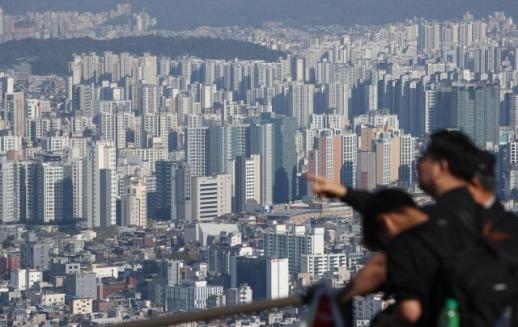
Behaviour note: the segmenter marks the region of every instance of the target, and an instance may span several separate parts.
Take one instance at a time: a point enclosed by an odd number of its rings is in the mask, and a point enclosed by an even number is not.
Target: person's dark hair
[[[475,176],[477,176],[480,182],[483,189],[488,192],[494,192],[495,187],[496,183],[495,174],[495,167],[496,161],[495,157],[492,153],[485,151],[479,151],[476,163],[476,169]]]
[[[476,173],[476,162],[480,151],[467,135],[459,131],[453,130],[442,130],[432,134],[430,137],[429,143],[423,155],[424,156],[430,156],[435,160],[445,160],[448,164],[449,170],[452,175],[467,181],[472,181]]]
[[[382,238],[385,232],[385,225],[380,221],[379,216],[385,213],[401,212],[406,208],[410,207],[417,208],[416,204],[409,194],[399,189],[384,189],[375,193],[369,201],[362,220],[363,243],[369,250],[376,251],[385,250],[386,245]]]

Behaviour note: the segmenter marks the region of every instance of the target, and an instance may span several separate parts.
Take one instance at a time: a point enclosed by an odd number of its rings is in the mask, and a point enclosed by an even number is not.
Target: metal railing
[[[225,317],[243,314],[249,314],[272,309],[293,306],[299,306],[305,304],[304,298],[301,296],[292,296],[292,297],[270,300],[259,301],[247,304],[225,307],[221,307],[202,311],[182,312],[174,313],[160,318],[145,320],[136,320],[113,325],[116,327],[157,327],[175,325],[187,323],[220,319]]]

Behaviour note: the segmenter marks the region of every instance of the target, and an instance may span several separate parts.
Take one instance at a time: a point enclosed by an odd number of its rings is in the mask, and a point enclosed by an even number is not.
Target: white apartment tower
[[[304,254],[324,254],[324,228],[314,228],[308,231],[305,226],[288,226],[279,224],[274,226],[273,230],[266,234],[265,241],[265,255],[270,258],[285,258],[289,259],[289,271],[291,275],[295,275],[301,271],[301,256]]]
[[[289,115],[296,118],[298,128],[299,127],[307,127],[309,124],[309,118],[312,113],[313,115],[314,107],[314,85],[310,84],[295,83],[290,85],[289,92]]]
[[[312,277],[317,278],[321,278],[324,274],[329,272],[333,273],[338,271],[340,267],[344,267],[347,266],[347,255],[344,253],[328,253],[324,254],[305,254],[301,256],[301,272],[305,273],[309,273]]]
[[[116,151],[113,145],[107,142],[99,142],[91,147],[85,164],[85,184],[86,188],[85,199],[85,212],[84,217],[87,217],[88,227],[104,227],[116,224],[116,209],[117,187],[116,162]]]
[[[147,227],[147,199],[146,186],[142,178],[134,177],[129,177],[124,182],[125,193],[121,198],[121,224],[124,226],[130,226]]]
[[[267,262],[267,299],[275,299],[287,297],[289,294],[289,261],[286,257],[282,259],[269,259]]]
[[[201,176],[205,175],[206,169],[206,142],[207,128],[203,127],[187,128],[186,136],[187,140],[186,145],[186,160],[190,169],[191,176]]]
[[[219,216],[233,212],[232,211],[231,203],[232,195],[232,188],[230,175],[226,174],[209,177],[196,177],[192,179],[192,186],[191,190],[192,194],[191,200],[192,206],[192,214],[193,220],[210,221]]]
[[[234,191],[235,207],[236,212],[243,212],[247,205],[258,206],[261,202],[261,159],[259,155],[255,154],[246,159],[243,155],[236,158],[235,174],[235,189]]]
[[[0,167],[0,222],[4,224],[7,223],[14,223],[20,221],[20,190],[20,171],[17,162],[13,161],[6,162],[1,162]]]
[[[153,114],[158,113],[159,105],[159,90],[158,86],[154,85],[141,85],[140,104],[140,112],[143,114]]]
[[[37,207],[38,209],[37,218],[39,222],[44,223],[61,222],[64,218],[63,206],[64,184],[64,171],[63,166],[58,163],[42,163],[38,165],[38,170],[37,174],[38,182],[37,181],[38,189],[37,193],[38,203]]]
[[[259,155],[252,155],[245,163],[245,169],[246,175],[245,179],[246,185],[245,190],[246,198],[246,202],[261,203],[260,193],[261,187],[261,180],[260,169],[261,159]]]
[[[261,125],[254,125],[250,127],[250,147],[251,153],[260,155],[260,161],[261,191],[260,198],[261,200],[260,205],[270,205],[273,201],[273,196],[272,192],[273,188],[274,173],[273,162],[273,124],[263,124]]]
[[[65,178],[71,179],[71,189],[66,191],[72,192],[72,211],[73,219],[82,219],[84,212],[84,201],[85,183],[84,185],[85,177],[84,172],[85,164],[83,159],[77,159],[72,161],[68,164],[64,166],[64,170]]]
[[[145,53],[141,60],[140,64],[141,74],[141,78],[144,82],[144,84],[155,85],[157,84],[157,67],[158,69],[157,61],[157,57],[147,53]]]
[[[357,184],[357,174],[358,158],[359,144],[358,137],[355,133],[349,132],[345,132],[343,135],[343,149],[342,153],[343,157],[343,164],[341,176],[341,182],[346,185],[355,188]]]

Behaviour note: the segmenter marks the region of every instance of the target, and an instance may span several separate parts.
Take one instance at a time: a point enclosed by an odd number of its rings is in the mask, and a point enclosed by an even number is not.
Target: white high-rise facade
[[[75,112],[80,112],[83,116],[91,118],[95,117],[94,116],[94,108],[93,110],[94,102],[94,91],[92,85],[87,85],[82,84],[78,85],[75,85],[73,91],[73,108]]]
[[[205,85],[201,86],[201,97],[200,97],[202,109],[208,109],[212,108],[213,102],[213,94],[215,93],[216,89],[214,85]]]
[[[245,185],[246,202],[261,203],[260,193],[261,187],[261,178],[260,171],[261,159],[259,155],[253,155],[248,159],[246,160],[245,165],[246,174],[245,175],[246,187]]]
[[[162,274],[163,282],[168,286],[175,286],[179,285],[182,280],[182,269],[184,269],[184,262],[177,260],[168,260],[162,262]]]
[[[232,195],[232,188],[230,175],[225,174],[208,177],[196,177],[192,179],[192,187],[191,189],[192,195],[191,199],[192,203],[192,216],[194,220],[206,221],[210,221],[219,216],[233,212],[231,203]]]
[[[145,84],[156,85],[157,83],[157,57],[153,55],[146,53],[142,58],[142,60],[140,64],[141,72],[141,78],[144,82]]]
[[[207,301],[210,296],[214,295],[219,296],[223,295],[223,286],[209,286],[206,281],[185,281],[182,285],[169,287],[166,289],[165,300],[165,309],[170,312],[177,311],[187,311],[207,309]]]
[[[79,219],[83,218],[84,210],[84,177],[84,159],[79,160],[75,160],[70,163],[70,176],[72,180],[73,204],[73,219]]]
[[[121,149],[126,148],[127,144],[128,135],[128,130],[134,129],[135,123],[135,115],[131,112],[121,112],[114,115],[115,122],[114,123],[115,126],[114,129],[115,144],[117,149]]]
[[[58,163],[42,163],[38,165],[37,179],[38,178],[37,204],[38,211],[37,218],[40,223],[62,222],[64,218],[63,201],[64,190],[63,186],[64,174],[63,166]]]
[[[242,212],[249,205],[254,207],[260,205],[261,201],[261,159],[260,155],[255,154],[246,159],[243,155],[236,158],[236,162],[234,174],[235,184],[233,191],[235,201],[234,212]]]
[[[349,115],[349,106],[351,99],[351,90],[348,85],[344,84],[334,83],[328,85],[325,91],[325,108],[329,111],[346,119],[348,119]]]
[[[250,127],[250,146],[252,154],[259,154],[261,163],[260,169],[261,183],[261,192],[260,196],[261,200],[260,205],[270,205],[273,201],[273,177],[274,179],[273,170],[274,172],[273,163],[273,128],[272,124],[263,124],[261,125],[255,125]]]
[[[342,183],[351,187],[355,188],[357,184],[357,177],[358,155],[359,146],[358,137],[355,133],[349,132],[343,133],[343,152],[342,150],[343,158],[342,157],[343,164],[341,178]]]
[[[111,143],[105,142],[98,142],[89,151],[88,157],[85,161],[85,179],[86,192],[84,193],[85,199],[85,212],[84,217],[87,217],[88,227],[104,227],[116,224],[116,209],[117,187],[116,162],[116,152],[114,147]]]
[[[120,72],[121,78],[123,78],[127,76],[130,76],[134,74],[136,69],[136,58],[128,53],[121,53],[120,56]]]
[[[99,121],[97,128],[98,128],[100,133],[101,139],[105,141],[113,142],[115,141],[115,137],[114,132],[115,132],[114,125],[114,115],[110,112],[101,112],[98,116],[98,123]]]
[[[187,128],[186,136],[187,140],[186,145],[186,160],[190,169],[191,176],[204,176],[206,171],[206,142],[207,128],[203,127],[197,128]]]
[[[158,113],[159,105],[159,101],[158,86],[152,85],[144,85],[141,87],[140,102],[141,100],[140,107],[140,112],[143,114],[153,114]]]
[[[125,191],[121,199],[121,224],[124,226],[130,226],[147,227],[147,199],[146,186],[142,178],[134,177],[129,177],[124,181]]]
[[[4,34],[4,16],[5,18],[3,8],[0,8],[0,36]]]
[[[312,113],[313,115],[314,107],[314,85],[310,84],[295,83],[290,85],[289,92],[289,115],[296,118],[298,127],[307,127],[309,124],[309,118]]]
[[[5,162],[0,164],[0,223],[12,223],[20,221],[20,207],[21,203],[19,198],[20,194],[20,173],[18,163],[13,161]]]
[[[21,291],[29,289],[36,283],[43,281],[43,272],[39,270],[19,269],[17,270],[13,270],[10,274],[9,285],[14,288]]]
[[[289,228],[285,225],[275,225],[273,230],[266,234],[265,241],[265,255],[270,258],[285,258],[289,259],[289,270],[290,274],[295,275],[301,271],[301,256],[304,254],[324,254],[324,228],[313,228],[313,230],[307,230],[305,226],[293,226]]]
[[[287,258],[281,259],[269,259],[267,262],[267,299],[275,299],[287,297],[289,294],[289,262]]]
[[[332,273],[337,272],[340,267],[345,267],[347,264],[347,255],[344,253],[329,253],[327,254],[303,254],[301,257],[301,272],[305,273],[309,273],[312,277],[316,278],[320,278],[326,273]]]

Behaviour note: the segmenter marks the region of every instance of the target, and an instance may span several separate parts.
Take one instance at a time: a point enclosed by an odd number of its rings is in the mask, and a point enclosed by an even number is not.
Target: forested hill
[[[111,51],[115,53],[127,52],[137,55],[142,55],[145,51],[160,56],[178,57],[177,56],[189,55],[205,59],[231,59],[275,61],[285,53],[278,51],[274,51],[262,46],[247,42],[209,38],[178,38],[154,36],[145,36],[141,37],[129,37],[110,40],[96,40],[88,38],[66,39],[67,40],[55,39],[42,40],[28,39],[0,44],[0,64],[13,64],[23,62],[31,63],[34,74],[63,74],[67,72],[69,60],[74,53],[78,54],[90,52],[95,52],[99,54],[105,51]]]

